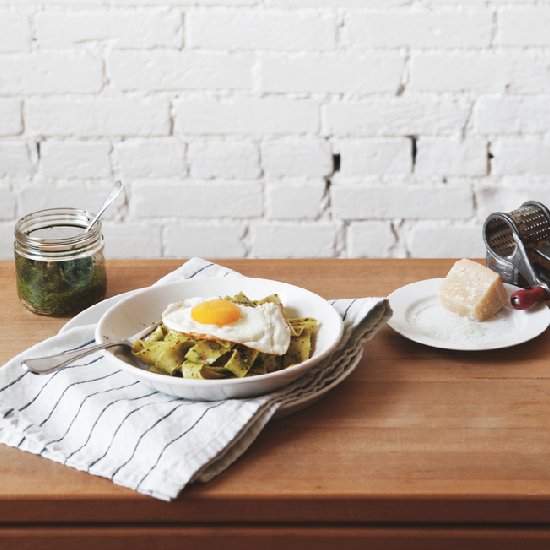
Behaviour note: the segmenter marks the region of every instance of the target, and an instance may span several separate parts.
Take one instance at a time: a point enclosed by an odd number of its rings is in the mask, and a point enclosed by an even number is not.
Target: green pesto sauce
[[[75,314],[98,302],[106,295],[106,273],[102,253],[96,255],[63,261],[47,261],[33,260],[16,254],[15,260],[16,266],[16,276],[18,295],[23,304],[35,313],[54,316],[66,316]]]

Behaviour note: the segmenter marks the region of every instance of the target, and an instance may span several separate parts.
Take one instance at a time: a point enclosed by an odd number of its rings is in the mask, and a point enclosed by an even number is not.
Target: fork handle
[[[526,310],[536,303],[547,300],[547,298],[545,289],[541,287],[534,287],[529,289],[522,289],[515,292],[511,295],[510,301],[513,308],[517,310]]]
[[[99,350],[120,345],[128,345],[123,341],[117,341],[113,342],[108,342],[68,352],[37,358],[21,359],[21,366],[26,370],[32,373],[41,375],[48,374],[65,367],[79,359],[87,356]]]

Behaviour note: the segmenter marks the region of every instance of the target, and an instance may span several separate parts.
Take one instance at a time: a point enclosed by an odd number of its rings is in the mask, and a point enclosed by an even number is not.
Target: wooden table
[[[295,415],[272,422],[238,463],[208,484],[191,486],[172,504],[154,500],[100,479],[11,448],[0,446],[0,548],[94,548],[150,549],[153,542],[163,549],[209,549],[399,548],[550,548],[550,337],[546,334],[512,349],[474,353],[437,350],[410,342],[386,327],[367,346],[363,361],[351,377],[320,401]],[[250,276],[268,277],[304,286],[328,298],[384,295],[409,282],[446,274],[452,260],[231,260],[223,263]],[[29,345],[55,333],[66,320],[33,316],[17,302],[12,262],[0,262],[0,364]],[[177,261],[111,261],[108,266],[110,295],[147,285],[182,263]]]

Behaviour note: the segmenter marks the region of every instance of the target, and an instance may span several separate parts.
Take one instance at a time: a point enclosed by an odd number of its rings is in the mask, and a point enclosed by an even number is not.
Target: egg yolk
[[[222,299],[216,299],[203,302],[195,306],[191,311],[191,317],[199,323],[220,326],[228,325],[234,323],[240,319],[241,315],[239,307],[235,304],[229,301]]]

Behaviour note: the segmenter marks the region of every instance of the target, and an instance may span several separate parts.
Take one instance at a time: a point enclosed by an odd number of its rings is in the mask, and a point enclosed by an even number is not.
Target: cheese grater
[[[487,250],[486,259],[487,266],[500,275],[503,281],[523,288],[534,287],[542,287],[546,294],[546,299],[550,298],[550,212],[547,207],[538,202],[530,201],[524,203],[517,209],[509,213],[503,213],[499,212],[489,215],[484,225],[483,234]]]

